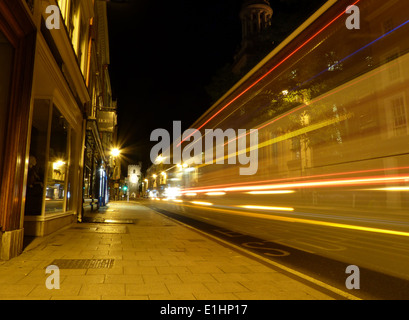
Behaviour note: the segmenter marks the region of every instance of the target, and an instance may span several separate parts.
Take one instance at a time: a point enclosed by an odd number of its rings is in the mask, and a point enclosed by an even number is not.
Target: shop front
[[[41,35],[37,43],[33,90],[33,104],[31,116],[31,128],[26,196],[26,202],[24,212],[24,235],[41,236],[47,235],[76,221],[82,202],[82,158],[83,150],[82,146],[84,126],[81,101],[68,84],[50,49]]]

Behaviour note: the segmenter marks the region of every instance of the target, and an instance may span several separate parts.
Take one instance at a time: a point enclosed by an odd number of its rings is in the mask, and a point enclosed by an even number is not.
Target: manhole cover
[[[95,269],[112,268],[114,261],[114,259],[56,259],[50,264],[52,265],[56,265],[58,268],[63,269]]]

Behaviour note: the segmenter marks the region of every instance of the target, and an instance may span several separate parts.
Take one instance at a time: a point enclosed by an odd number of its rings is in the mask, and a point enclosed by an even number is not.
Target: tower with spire
[[[237,74],[247,64],[249,57],[257,51],[257,47],[260,43],[262,34],[271,27],[272,16],[273,14],[273,9],[271,8],[269,0],[244,0],[240,14],[240,17],[242,25],[242,41],[240,50],[236,56],[232,71]]]

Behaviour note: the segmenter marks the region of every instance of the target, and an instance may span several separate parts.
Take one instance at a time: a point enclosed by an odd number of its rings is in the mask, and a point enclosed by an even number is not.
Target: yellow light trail
[[[263,195],[268,194],[288,194],[295,193],[295,191],[293,190],[272,190],[268,191],[255,191],[245,192],[248,194],[258,195],[261,194]]]
[[[191,203],[199,205],[211,206],[214,204],[209,202],[196,201],[192,201]]]
[[[212,196],[217,196],[224,195],[227,193],[225,192],[209,192],[204,194],[207,194],[205,195]]]
[[[393,191],[400,192],[409,191],[409,187],[388,187],[386,188],[382,188],[366,189],[363,190],[367,191]]]
[[[409,237],[409,232],[399,231],[387,229],[368,227],[346,224],[329,222],[317,220],[313,220],[291,217],[287,217],[270,214],[256,213],[252,212],[240,211],[232,209],[226,209],[210,207],[207,207],[206,210],[213,211],[222,212],[228,214],[234,215],[238,215],[255,218],[260,218],[269,220],[273,220],[287,222],[298,223],[330,227],[360,231],[391,235]],[[182,204],[184,206],[195,208],[194,206]]]
[[[298,188],[327,187],[345,186],[358,185],[378,184],[389,183],[401,183],[405,182],[409,180],[409,176],[401,175],[395,176],[386,176],[364,177],[348,179],[333,180],[311,181],[300,182],[292,183],[286,183],[266,185],[260,185],[229,187],[223,187],[207,189],[199,189],[195,190],[195,193],[208,192],[217,192],[224,191],[222,192],[235,191],[264,191],[277,189]],[[182,192],[189,196],[189,192],[183,191]]]
[[[266,206],[248,205],[241,205],[237,207],[239,207],[249,209],[263,210],[280,211],[294,211],[294,208],[288,207],[282,207]]]

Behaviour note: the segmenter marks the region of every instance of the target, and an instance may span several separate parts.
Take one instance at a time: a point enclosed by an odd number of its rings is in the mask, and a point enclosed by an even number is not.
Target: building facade
[[[139,197],[140,197],[140,187],[142,182],[141,179],[142,178],[141,171],[142,166],[143,165],[140,164],[136,165],[128,165],[128,190],[129,198],[131,199],[135,199]]]
[[[115,159],[111,155],[111,150],[116,139],[117,125],[117,103],[112,100],[112,91],[108,68],[110,63],[107,15],[106,2],[95,2],[95,10],[96,14],[90,27],[89,51],[91,56],[91,67],[92,73],[89,78],[88,88],[90,92],[91,100],[87,107],[86,114],[86,131],[84,155],[84,169],[83,208],[78,220],[81,221],[83,212],[87,210],[94,210],[108,203],[111,194],[110,190],[113,186],[109,182],[109,178],[112,178]]]
[[[22,252],[24,236],[44,236],[76,221],[82,211],[83,195],[85,142],[90,124],[89,120],[96,108],[99,97],[109,95],[104,84],[107,75],[101,75],[98,60],[99,52],[93,53],[93,45],[99,41],[93,32],[94,21],[106,20],[106,16],[99,19],[101,2],[89,0],[1,0],[0,5],[0,67],[2,71],[0,95],[0,175],[1,193],[0,200],[1,260],[7,260]],[[97,130],[98,140],[94,148],[100,148],[101,153],[105,155],[102,143],[103,135]],[[96,84],[95,77],[104,77],[101,85]],[[107,37],[107,32],[102,28],[101,38]]]
[[[259,45],[263,40],[259,37],[271,27],[273,11],[268,0],[244,0],[240,14],[240,18],[242,26],[242,41],[240,50],[235,57],[234,65],[232,69],[234,74],[239,74],[242,69],[248,64],[250,58],[259,52]]]

